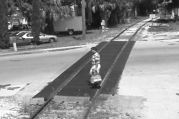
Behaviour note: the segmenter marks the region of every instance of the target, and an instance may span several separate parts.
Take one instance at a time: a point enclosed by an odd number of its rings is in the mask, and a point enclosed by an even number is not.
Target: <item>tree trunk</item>
[[[32,16],[32,33],[35,43],[38,44],[40,39],[39,38],[40,31],[41,27],[41,22],[40,17],[41,19],[40,5],[40,1],[38,0],[33,0],[32,7],[33,5]]]
[[[51,11],[50,10],[46,12],[46,17],[45,22],[47,25],[44,30],[45,33],[48,34],[54,34],[55,33],[53,25],[53,17]]]
[[[7,12],[8,14],[7,0],[0,0],[0,49],[10,48],[9,47],[9,40],[8,27],[8,23]]]

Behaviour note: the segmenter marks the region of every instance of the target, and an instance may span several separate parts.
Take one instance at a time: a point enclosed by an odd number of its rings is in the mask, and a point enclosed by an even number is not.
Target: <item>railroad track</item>
[[[51,83],[35,96],[32,98],[39,100],[43,100],[41,106],[31,115],[30,119],[35,119],[42,114],[44,110],[45,110],[52,100],[56,99],[59,102],[73,100],[77,102],[82,101],[82,102],[86,101],[90,101],[91,102],[83,118],[83,119],[87,119],[94,102],[100,93],[104,94],[110,92],[110,89],[114,86],[112,85],[117,83],[117,80],[114,80],[114,78],[120,77],[121,73],[124,68],[126,61],[129,55],[131,50],[135,43],[135,41],[132,41],[133,38],[137,33],[144,25],[150,21],[149,18],[148,20],[144,20],[134,24],[125,29],[121,32],[115,37],[106,42],[103,42],[96,46],[98,48],[98,52],[100,53],[102,61],[101,62],[102,67],[101,70],[101,75],[103,79],[103,81],[101,84],[101,88],[97,89],[90,88],[86,81],[86,77],[88,74],[89,69],[91,64],[90,62],[91,60],[91,56],[90,52],[89,52],[73,65],[68,69],[64,72]],[[120,63],[121,62],[120,58],[125,58],[125,59],[122,66]],[[122,53],[127,52],[128,54],[124,54]],[[120,74],[119,70],[121,70]]]

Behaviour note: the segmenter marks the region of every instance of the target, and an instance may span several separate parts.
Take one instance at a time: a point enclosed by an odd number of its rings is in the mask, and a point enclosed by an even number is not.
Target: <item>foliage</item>
[[[21,13],[22,13],[24,17],[26,17],[29,22],[31,20],[32,10],[32,5],[26,2],[22,2],[20,6],[19,7],[21,11]]]
[[[179,8],[179,1],[177,0],[158,0],[158,6],[165,9],[167,11],[171,12],[171,10],[175,8]]]
[[[13,15],[11,14],[15,13],[16,9],[15,2],[12,0],[7,0],[8,10],[8,15]]]
[[[62,5],[70,5],[74,3],[75,1],[75,0],[60,0]],[[80,0],[76,0],[76,1],[77,2],[81,1]]]
[[[125,16],[127,12],[127,7],[125,2],[121,0],[117,0],[119,1],[111,1],[116,5],[115,10],[114,9],[111,13],[111,16],[109,20],[110,25],[111,24],[115,24],[114,25],[117,23],[123,23],[125,18],[127,17]]]
[[[148,11],[148,13],[150,13],[157,8],[162,5],[164,5],[165,8],[170,11],[171,10],[174,8],[179,8],[179,0],[149,0],[151,1],[147,0],[141,0],[141,3],[139,5],[140,11],[140,15],[146,15]]]
[[[66,18],[68,18],[72,16],[72,12],[69,6],[65,5],[66,6],[62,5],[61,0],[49,0],[51,1],[47,0],[43,0],[42,4],[44,12],[45,11],[48,15],[48,11],[50,14],[49,14],[50,16],[47,15],[46,17],[51,18],[53,17],[54,21],[55,20],[59,18],[63,18],[61,19]]]
[[[172,0],[172,2],[168,4],[167,8],[170,10],[170,9],[175,8],[179,8],[179,0]]]
[[[152,12],[154,11],[152,10],[156,10],[158,2],[158,0],[149,0],[151,1],[147,0],[142,0],[139,4],[139,15],[145,16]]]
[[[45,33],[52,34],[54,33],[53,22],[53,21],[58,19],[59,18],[63,19],[64,18],[68,18],[72,16],[71,13],[70,8],[67,6],[62,6],[61,1],[62,0],[41,0],[41,7],[43,11],[44,14],[43,17],[44,22],[42,23],[44,23],[43,26],[44,29],[43,30]]]
[[[63,0],[65,1],[61,0],[40,0],[40,7],[45,13],[50,12],[50,16],[46,16],[46,17],[63,18],[68,18],[72,16],[72,13],[69,7],[66,6],[69,5],[70,5],[74,2],[68,2],[71,0]],[[13,11],[14,12],[9,12],[9,14],[13,14],[11,13],[15,12],[16,7],[18,7],[22,13],[24,17],[25,16],[28,20],[29,22],[31,21],[32,9],[32,1],[34,0],[8,0],[9,4],[8,6],[9,10],[9,11]]]
[[[100,0],[96,2],[98,3],[96,4],[101,4],[99,5],[103,4],[107,6],[106,9],[107,9],[111,12],[110,17],[108,23],[110,25],[114,25],[118,23],[123,23],[125,19],[132,17],[136,16],[135,15],[135,12],[136,8],[140,1],[141,0]],[[103,11],[105,11],[104,9]]]
[[[9,47],[9,42],[8,27],[8,22],[7,15],[8,11],[7,2],[6,0],[0,0],[0,19],[1,17],[0,22],[0,49],[4,49]]]

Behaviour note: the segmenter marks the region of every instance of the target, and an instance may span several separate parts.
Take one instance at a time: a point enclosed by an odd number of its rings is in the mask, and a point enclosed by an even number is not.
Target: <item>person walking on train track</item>
[[[92,57],[92,66],[90,70],[89,74],[92,75],[93,71],[96,71],[97,75],[101,74],[100,73],[101,64],[100,63],[100,55],[97,51],[97,48],[96,47],[92,47],[91,50],[93,54]]]

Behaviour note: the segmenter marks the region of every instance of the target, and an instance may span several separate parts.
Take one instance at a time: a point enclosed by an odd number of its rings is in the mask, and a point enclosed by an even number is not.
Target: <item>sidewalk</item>
[[[118,107],[126,106],[128,108],[124,108],[125,112],[127,110],[128,113],[133,116],[137,119],[139,117],[143,119],[179,119],[179,99],[178,95],[179,89],[178,87],[179,83],[178,76],[179,78],[178,71],[178,58],[179,60],[178,53],[178,45],[169,45],[165,43],[159,41],[155,41],[149,40],[151,41],[138,41],[135,45],[131,53],[122,76],[122,78],[118,87],[119,87],[118,95],[120,96],[119,101],[123,103]],[[126,100],[122,100],[123,97]]]
[[[50,51],[54,51],[67,50],[77,48],[84,47],[90,44],[91,45],[95,45],[99,43],[100,42],[104,41],[106,39],[112,38],[116,36],[116,34],[120,33],[121,32],[126,28],[131,25],[145,18],[143,17],[138,17],[137,19],[133,19],[132,18],[131,23],[125,24],[120,24],[115,28],[110,28],[107,30],[103,32],[100,30],[88,30],[86,35],[86,39],[84,40],[77,39],[81,37],[81,35],[69,36],[65,36],[59,37],[58,41],[54,43],[50,44],[52,43],[30,46],[17,46],[17,51],[14,51],[13,47],[12,47],[9,49],[1,50],[0,48],[0,57],[4,56],[15,55],[29,54],[34,53],[38,53]]]

